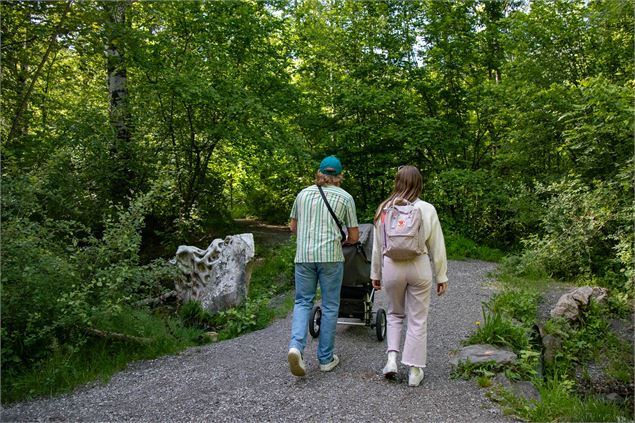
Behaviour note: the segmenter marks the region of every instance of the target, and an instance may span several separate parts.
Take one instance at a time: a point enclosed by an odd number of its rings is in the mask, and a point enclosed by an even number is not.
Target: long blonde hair
[[[374,221],[377,222],[380,217],[383,210],[387,205],[398,199],[403,199],[413,203],[419,196],[422,189],[422,178],[421,174],[417,168],[413,166],[400,166],[395,177],[395,185],[393,190],[389,197],[380,204],[375,214]]]

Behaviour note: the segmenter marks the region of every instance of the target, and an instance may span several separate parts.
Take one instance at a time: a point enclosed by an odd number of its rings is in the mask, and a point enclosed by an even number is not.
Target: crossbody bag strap
[[[346,235],[339,220],[332,209],[323,191],[322,187],[318,185],[318,189],[326,205],[328,210],[335,221],[338,227],[343,241],[346,239]]]

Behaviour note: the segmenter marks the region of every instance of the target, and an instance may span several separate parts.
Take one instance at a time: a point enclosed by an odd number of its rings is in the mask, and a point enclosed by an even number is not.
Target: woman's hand
[[[446,292],[447,288],[447,282],[442,282],[444,283],[438,283],[436,289],[438,297],[439,296],[443,295]]]
[[[381,281],[379,280],[372,280],[372,285],[375,290],[381,290]]]

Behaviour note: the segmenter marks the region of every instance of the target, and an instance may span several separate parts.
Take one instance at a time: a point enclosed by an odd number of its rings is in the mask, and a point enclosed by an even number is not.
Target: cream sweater
[[[421,210],[422,216],[423,224],[419,231],[420,236],[425,240],[426,252],[430,255],[433,266],[433,271],[436,277],[436,283],[448,282],[447,273],[447,262],[444,238],[436,210],[433,205],[419,199],[415,202],[415,206]],[[371,266],[371,280],[381,280],[383,258],[382,253],[383,232],[381,227],[381,223],[377,222],[375,226],[373,244],[373,250]]]

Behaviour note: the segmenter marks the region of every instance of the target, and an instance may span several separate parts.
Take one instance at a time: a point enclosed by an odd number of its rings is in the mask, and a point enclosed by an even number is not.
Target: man
[[[341,163],[334,155],[323,159],[316,174],[315,184],[302,190],[295,199],[291,213],[290,229],[297,237],[297,245],[295,259],[295,302],[293,314],[291,340],[289,344],[288,360],[291,373],[296,376],[306,376],[306,369],[302,355],[306,345],[308,326],[316,293],[318,281],[321,289],[321,320],[317,356],[321,371],[332,371],[339,363],[339,358],[333,352],[344,266],[344,258],[341,246],[342,242],[353,244],[358,241],[359,233],[354,200],[351,195],[338,186],[343,180]],[[317,188],[321,187],[328,202],[341,224],[347,228],[348,236],[343,240],[339,228]]]

